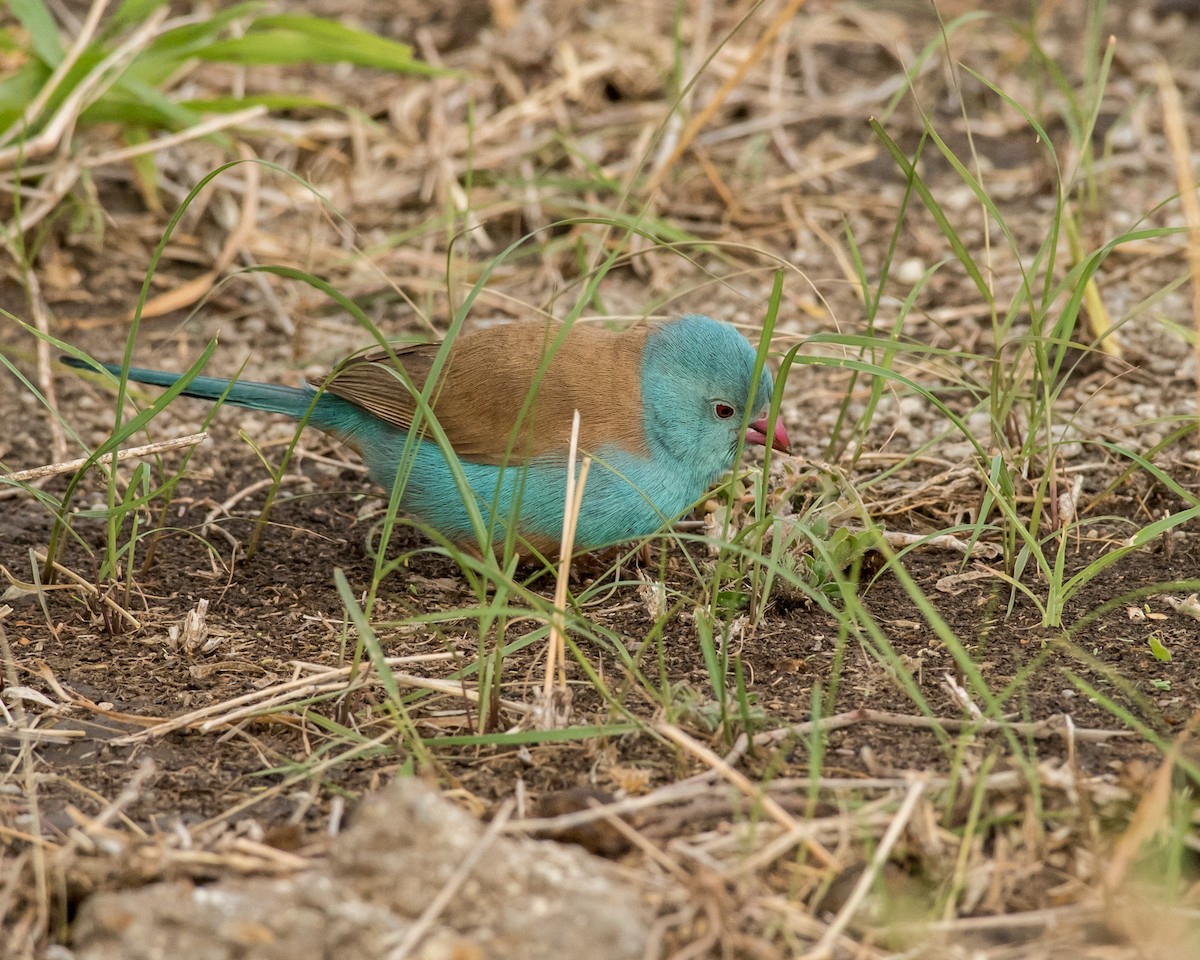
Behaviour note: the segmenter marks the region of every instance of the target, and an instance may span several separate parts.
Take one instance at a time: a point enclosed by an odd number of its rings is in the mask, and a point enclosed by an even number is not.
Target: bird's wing
[[[616,333],[579,323],[562,336],[560,326],[539,321],[525,321],[479,330],[459,337],[452,346],[430,400],[435,414],[453,449],[464,459],[496,465],[536,457],[566,457],[574,409],[581,413],[580,452],[593,452],[611,444],[633,452],[646,452],[640,385],[641,358],[649,328]],[[402,429],[411,429],[417,404],[393,371],[386,351],[350,359],[335,369],[323,384],[325,390]],[[393,351],[418,390],[424,388],[439,345],[421,344]]]
[[[402,429],[411,429],[417,405],[412,395],[393,370],[388,352],[380,350],[350,358],[339,364],[319,385],[327,392],[353,403],[382,420]],[[423,389],[440,344],[426,343],[394,347],[392,351],[418,391]]]

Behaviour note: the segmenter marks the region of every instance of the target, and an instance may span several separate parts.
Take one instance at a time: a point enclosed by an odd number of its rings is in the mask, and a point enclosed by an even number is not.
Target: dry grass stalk
[[[502,804],[484,833],[468,854],[460,863],[426,908],[407,930],[402,941],[387,954],[387,960],[407,960],[469,878],[472,872],[500,835],[512,815],[515,804],[511,798]]]
[[[1197,185],[1197,175],[1191,164],[1191,150],[1187,128],[1187,115],[1169,65],[1163,60],[1156,65],[1156,75],[1163,112],[1163,125],[1172,158],[1181,208],[1187,228],[1186,245],[1191,277],[1194,337],[1194,356],[1200,369],[1200,189]],[[1197,411],[1200,412],[1200,377],[1197,381]]]
[[[927,782],[920,777],[911,784],[899,809],[875,850],[868,868],[863,873],[850,896],[832,924],[827,928],[814,948],[804,955],[803,960],[829,960],[833,955],[833,949],[887,862],[890,853],[906,827],[927,787]]]
[[[565,670],[566,655],[564,629],[571,560],[577,524],[587,477],[592,460],[590,456],[585,456],[576,476],[580,420],[579,410],[574,410],[567,462],[567,483],[554,604],[555,612],[550,618],[544,678],[537,718],[540,728],[553,729],[569,721],[570,702]]]
[[[82,25],[70,47],[43,86],[29,103],[21,117],[13,122],[0,136],[0,144],[8,144],[20,137],[37,119],[58,88],[94,39],[102,16],[108,5],[108,0],[94,0]],[[23,142],[0,153],[0,166],[10,166],[15,162],[46,151],[59,143],[59,137],[49,137],[43,141]]]
[[[281,711],[310,698],[340,691],[348,692],[380,685],[370,664],[361,664],[357,667],[324,668],[314,675],[307,675],[257,690],[168,719],[144,718],[152,725],[143,730],[114,740],[118,744],[132,744],[182,730],[212,731],[232,726],[248,718]],[[478,704],[479,693],[461,682],[416,676],[393,669],[416,662],[451,660],[453,654],[431,654],[406,657],[385,658],[397,684],[417,689],[425,689],[452,697],[461,697]],[[502,699],[499,704],[504,709],[520,714],[530,713],[535,708],[521,702]]]
[[[145,142],[94,153],[85,153],[76,159],[80,170],[93,170],[122,163],[155,153],[162,154],[164,166],[170,170],[172,159],[168,152],[175,148],[204,138],[227,129],[244,126],[253,120],[265,120],[269,114],[264,106],[253,106],[245,109],[211,117],[183,130],[153,138]],[[19,169],[24,179],[53,173],[60,165],[58,161],[25,164]],[[0,176],[0,186],[10,190],[16,190],[16,181]],[[282,195],[274,194],[276,204],[287,205]]]
[[[260,105],[211,117],[181,131],[156,137],[146,142],[116,149],[86,157],[83,162],[84,168],[89,169],[120,163],[146,155],[163,152],[221,131],[244,126],[252,121],[266,118],[268,114],[267,108]],[[36,168],[26,168],[30,172],[36,172]]]
[[[209,434],[205,432],[128,448],[117,452],[115,459],[119,462],[147,457],[195,446],[207,440]],[[70,460],[7,474],[0,479],[9,482],[24,483],[50,476],[71,473],[81,468],[89,461],[87,457]],[[107,454],[94,460],[93,464],[111,464],[114,458],[112,454]]]
[[[94,584],[55,560],[52,565],[57,574],[61,574],[86,593],[94,600],[103,604],[135,630],[140,629],[143,624],[127,610],[110,597],[107,592],[103,592]],[[55,589],[70,589],[67,585],[59,585],[46,586],[41,584],[22,581],[13,575],[7,568],[0,564],[0,573],[11,585],[25,592],[39,594],[46,590]],[[29,553],[31,559],[36,562],[34,569],[36,574],[37,565],[44,565],[48,560],[41,552],[31,549]]]
[[[827,867],[834,865],[837,861],[819,842],[812,838],[810,826],[797,820],[776,801],[711,750],[673,724],[659,723],[654,728],[657,732],[699,759],[719,775],[731,783],[753,802],[761,804],[764,811],[792,836],[802,841],[817,860]]]
[[[760,733],[754,737],[754,746],[763,747],[793,738],[802,739],[817,730],[826,732],[859,723],[870,723],[931,729],[939,728],[951,733],[968,729],[983,733],[1010,731],[1024,737],[1039,739],[1064,736],[1065,722],[1061,717],[1032,722],[981,719],[969,720],[921,716],[868,709],[859,709],[824,718],[820,721],[798,724]],[[1113,739],[1133,738],[1138,735],[1132,731],[1085,728],[1072,728],[1073,739],[1088,742],[1102,742]]]
[[[140,315],[143,319],[162,316],[188,307],[202,299],[212,288],[221,275],[237,258],[258,226],[260,167],[253,159],[253,153],[246,144],[238,144],[245,176],[243,181],[242,200],[236,225],[226,238],[219,253],[213,262],[211,269],[165,293],[148,299],[141,308]],[[136,307],[124,316],[111,321],[122,325],[132,322],[139,312]],[[191,128],[188,133],[195,137],[199,128]],[[103,320],[93,320],[92,325],[103,325]]]
[[[779,34],[805,4],[806,0],[789,0],[784,8],[779,12],[730,76],[725,80],[702,110],[687,124],[673,150],[653,171],[643,190],[645,196],[653,196],[660,186],[667,172],[672,169],[699,134],[718,112],[731,93],[741,85],[749,71],[763,59]]]
[[[36,343],[38,383],[46,402],[47,412],[46,420],[51,438],[51,454],[57,461],[66,457],[67,449],[65,432],[58,416],[59,404],[51,354],[51,337],[48,309],[42,295],[40,282],[34,269],[23,269],[23,278],[26,285],[26,298],[33,316],[35,327],[40,334]],[[15,263],[22,264],[22,258],[10,247]]]

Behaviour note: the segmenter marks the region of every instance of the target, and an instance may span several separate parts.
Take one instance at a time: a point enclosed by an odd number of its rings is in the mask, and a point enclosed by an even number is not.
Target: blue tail
[[[297,388],[251,381],[234,381],[231,387],[229,379],[202,376],[196,376],[180,395],[214,401],[224,397],[225,402],[257,410],[281,414],[297,419],[303,418],[312,404],[315,391],[309,388]],[[160,387],[169,387],[180,379],[180,374],[131,367],[128,372],[128,380]],[[89,370],[106,370],[119,378],[121,372],[121,365],[85,361],[69,356],[62,356],[61,361],[70,367]]]

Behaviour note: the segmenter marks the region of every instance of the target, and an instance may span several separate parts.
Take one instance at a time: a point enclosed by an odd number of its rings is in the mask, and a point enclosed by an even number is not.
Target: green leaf
[[[1155,635],[1151,634],[1148,638],[1148,642],[1151,652],[1156,659],[1161,662],[1168,663],[1172,661],[1172,655],[1169,650]]]
[[[172,130],[184,129],[197,123],[202,119],[200,115],[175,102],[151,87],[135,83],[125,82],[114,88],[102,99],[85,110],[81,116],[81,123],[114,123]]]
[[[168,31],[157,37],[143,56],[164,55],[168,54],[177,62],[193,54],[195,50],[209,44],[223,28],[236,21],[247,18],[263,7],[262,3],[252,2],[236,4],[213,14],[201,22],[185,24]]]
[[[348,28],[334,22],[305,17],[270,17],[257,21],[246,35],[212,43],[193,51],[193,55],[205,60],[252,65],[347,62],[359,66],[405,73],[437,73],[436,69],[413,59],[411,48],[407,45]]]
[[[0,81],[0,110],[11,111],[17,115],[22,113],[30,101],[47,81],[50,72],[46,66],[38,61],[30,61],[17,71]]]
[[[975,262],[968,248],[952,225],[949,218],[935,198],[932,191],[918,173],[914,165],[876,119],[868,120],[870,128],[892,156],[895,162],[922,200],[950,245],[956,257],[976,286],[985,302],[991,306],[994,300],[991,290]],[[975,186],[973,178],[968,175],[968,186]],[[926,134],[932,134],[932,130],[927,125]],[[961,177],[965,168],[957,168]]]
[[[337,21],[309,16],[285,14],[261,17],[250,28],[250,33],[278,30],[293,33],[316,42],[343,48],[360,56],[373,56],[385,60],[412,60],[412,50],[411,46],[370,33],[348,27]]]
[[[113,19],[114,24],[133,24],[140,23],[156,9],[164,5],[168,0],[124,0],[115,13]]]
[[[58,28],[46,5],[38,0],[10,0],[8,7],[29,33],[32,41],[34,51],[48,66],[57,67],[64,59],[64,50]]]
[[[19,38],[13,29],[9,28],[0,28],[0,51],[8,52],[23,51],[25,48],[25,39],[23,33]]]
[[[198,123],[202,118],[197,113],[182,106],[161,91],[157,86],[143,82],[135,77],[127,76],[118,85],[123,91],[127,91],[131,98],[166,117],[182,128]]]
[[[264,106],[272,112],[302,109],[338,109],[337,105],[325,100],[302,95],[280,94],[261,94],[242,97],[219,97],[182,101],[180,105],[200,113],[230,113],[256,106]]]
[[[734,616],[749,605],[749,596],[746,592],[738,590],[722,590],[717,592],[717,602],[718,612],[723,616]]]

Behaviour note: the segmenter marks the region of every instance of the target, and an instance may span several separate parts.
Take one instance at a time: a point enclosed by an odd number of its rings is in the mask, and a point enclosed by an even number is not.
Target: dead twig
[[[709,766],[711,770],[731,783],[753,802],[761,804],[763,810],[792,836],[803,842],[811,853],[827,868],[836,864],[836,858],[811,836],[810,826],[797,820],[775,800],[711,750],[674,725],[661,723],[653,728],[667,739],[691,753]]]
[[[55,560],[52,565],[54,570],[68,578],[75,585],[81,588],[93,598],[104,604],[136,630],[141,629],[141,623],[131,614],[109,596],[107,592],[102,593],[94,584]],[[10,584],[27,593],[38,594],[48,588],[42,585],[23,581],[13,575],[4,565],[0,564],[0,572]],[[31,548],[30,555],[37,563],[45,565],[47,559],[45,555]],[[60,589],[68,589],[64,584]]]
[[[1032,722],[1019,722],[1003,720],[969,720],[920,716],[867,709],[860,709],[828,717],[818,721],[794,725],[760,733],[754,737],[754,747],[767,746],[789,738],[807,736],[818,730],[825,732],[859,723],[871,723],[932,729],[939,728],[948,732],[970,729],[982,733],[1010,731],[1024,737],[1043,739],[1062,736],[1063,721],[1060,716]],[[1134,731],[1087,728],[1075,728],[1073,737],[1080,742],[1102,742],[1112,739],[1137,737]],[[740,742],[733,747],[735,754]]]
[[[568,723],[570,716],[570,691],[566,683],[565,662],[566,656],[564,631],[571,557],[584,488],[592,460],[590,456],[585,456],[576,476],[580,415],[577,409],[573,417],[567,464],[568,480],[566,491],[558,570],[553,613],[550,618],[544,679],[540,700],[536,707],[534,716],[539,727],[545,729],[553,729]]]
[[[156,442],[126,449],[117,452],[115,458],[117,462],[122,462],[195,446],[207,440],[209,434],[205,432],[178,438]],[[24,483],[45,477],[75,472],[88,462],[88,458],[78,458],[72,460],[46,465],[0,476],[0,482]],[[96,464],[111,464],[114,458],[112,454],[106,454],[92,462]]]
[[[284,709],[290,704],[300,702],[319,695],[348,690],[373,682],[373,668],[368,664],[360,664],[357,668],[349,667],[322,670],[318,674],[302,676],[168,719],[146,718],[147,728],[112,741],[121,744],[131,744],[182,730],[197,730],[207,732],[228,727],[250,717]],[[402,672],[393,672],[397,684],[479,702],[479,692],[458,682],[414,675]],[[452,658],[453,654],[439,653],[385,659],[390,669],[418,662],[440,661]],[[527,713],[535,709],[528,704],[502,699],[499,704],[504,708],[517,713]]]

